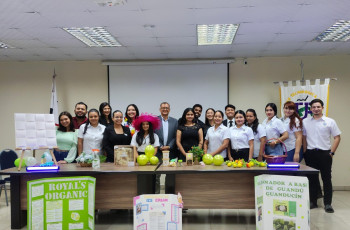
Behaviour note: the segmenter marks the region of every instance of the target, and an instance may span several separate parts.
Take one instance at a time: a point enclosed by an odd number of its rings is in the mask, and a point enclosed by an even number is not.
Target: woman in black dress
[[[186,157],[186,153],[190,150],[192,146],[199,146],[201,149],[203,145],[203,131],[199,124],[196,123],[194,112],[192,108],[187,108],[183,113],[182,117],[179,121],[179,125],[177,130],[176,143],[179,150],[179,159],[181,159],[185,161]]]
[[[130,145],[131,141],[131,135],[130,130],[128,127],[122,126],[123,118],[123,113],[119,110],[117,110],[113,112],[113,118],[112,118],[114,125],[109,125],[105,130],[103,136],[102,146],[102,150],[106,153],[107,158],[106,161],[109,162],[114,162],[114,146],[117,145]]]

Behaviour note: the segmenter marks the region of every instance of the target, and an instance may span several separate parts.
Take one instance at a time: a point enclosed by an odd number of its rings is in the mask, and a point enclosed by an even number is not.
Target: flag
[[[55,83],[56,75],[54,70],[54,73],[52,83],[51,103],[50,106],[50,114],[53,114],[56,126],[58,126],[59,123],[58,118],[58,103],[56,87],[56,81]]]

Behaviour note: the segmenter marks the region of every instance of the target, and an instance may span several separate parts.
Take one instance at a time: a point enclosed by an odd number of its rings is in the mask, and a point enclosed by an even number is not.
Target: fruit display
[[[223,164],[224,162],[224,158],[220,155],[218,154],[214,156],[213,161],[214,165],[219,166]]]
[[[245,162],[245,160],[243,159],[238,159],[240,160],[230,161],[226,161],[226,165],[229,167],[240,168],[246,167],[244,168],[261,167],[266,167],[266,162],[261,162],[254,159],[250,160],[249,162]]]
[[[205,164],[207,165],[211,165],[213,162],[213,156],[210,154],[206,154],[204,155],[203,155],[202,159]]]

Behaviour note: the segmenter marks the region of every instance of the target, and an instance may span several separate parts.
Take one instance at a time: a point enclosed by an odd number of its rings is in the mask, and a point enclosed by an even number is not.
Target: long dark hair
[[[186,114],[191,111],[194,115],[193,123],[197,123],[197,119],[194,112],[194,109],[189,107],[188,109],[187,107],[184,111],[182,116],[179,121],[179,125],[185,125],[186,123]]]
[[[247,121],[247,125],[252,128],[252,129],[255,134],[257,133],[257,129],[259,124],[259,121],[257,117],[256,111],[253,109],[249,109],[246,111],[246,115],[249,112],[253,113],[253,115],[255,118],[255,119],[251,125],[250,126],[248,122]]]
[[[110,115],[109,113],[108,118],[109,122],[112,122],[112,118],[111,113],[112,113],[112,109],[109,103],[105,102],[104,102],[102,103],[101,103],[99,107],[100,117],[100,121],[98,122],[103,123],[104,123],[108,124],[107,120],[103,112],[104,107],[108,106],[110,109]]]
[[[214,113],[214,117],[215,115],[215,110],[212,108],[208,108],[205,113],[205,123],[207,126],[211,126],[209,120],[208,120],[206,115],[209,110],[212,110]]]
[[[138,117],[139,116],[139,112],[138,107],[134,104],[129,104],[126,109],[125,116],[126,119],[127,117],[127,121],[130,125],[131,124],[133,120],[128,116],[127,111],[128,113],[128,109],[131,105],[132,106],[135,108],[136,114],[134,118],[134,119]]]
[[[295,128],[299,128],[296,126],[295,119],[296,117],[299,121],[300,127],[299,127],[302,131],[303,125],[303,124],[302,120],[297,112],[295,103],[291,101],[287,101],[286,103],[285,101],[283,108],[286,107],[289,109],[293,109],[294,111],[294,113],[289,117],[290,119],[290,123],[289,125],[291,130],[293,129],[293,125]]]
[[[98,115],[99,117],[100,115],[98,110],[93,108],[94,109],[90,109],[88,112],[88,118],[85,124],[84,130],[83,134],[85,134],[87,130],[89,123],[90,125],[89,114],[92,112],[96,112]]]
[[[272,108],[274,112],[274,116],[277,116],[277,108],[276,104],[272,103],[268,103],[265,107],[265,112],[267,107],[271,107]]]
[[[144,137],[145,131],[143,129],[142,125],[143,121],[140,125],[140,130],[137,134],[136,139],[137,144],[140,146],[141,146],[143,141],[144,141]],[[154,134],[153,126],[151,122],[148,122],[149,126],[148,134],[150,139],[150,144],[152,144],[153,145],[155,141]]]
[[[60,113],[58,119],[58,123],[59,125],[58,130],[63,132],[67,132],[67,131],[66,127],[63,126],[60,121],[61,116],[65,115],[66,116],[68,117],[70,121],[69,130],[73,132],[75,131],[75,130],[71,114],[69,112],[65,111],[64,111]]]
[[[246,121],[242,124],[246,125],[247,121],[246,118],[246,116],[243,110],[237,110],[234,115],[234,117],[238,114],[244,115],[243,116],[245,120]],[[235,122],[236,124],[236,121]]]

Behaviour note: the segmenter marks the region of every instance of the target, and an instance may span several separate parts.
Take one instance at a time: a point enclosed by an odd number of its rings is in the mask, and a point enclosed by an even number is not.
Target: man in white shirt
[[[303,125],[304,129],[303,140],[304,156],[306,164],[311,167],[320,170],[324,188],[324,199],[325,211],[332,214],[334,210],[331,204],[332,202],[332,191],[331,170],[333,157],[340,142],[340,136],[341,132],[334,120],[323,115],[323,101],[319,99],[315,99],[310,102],[311,109],[313,116],[303,120]],[[309,176],[310,188],[310,209],[317,208],[317,199],[319,179],[318,175]],[[331,146],[331,135],[335,139]]]

